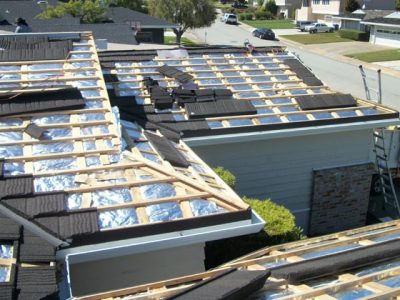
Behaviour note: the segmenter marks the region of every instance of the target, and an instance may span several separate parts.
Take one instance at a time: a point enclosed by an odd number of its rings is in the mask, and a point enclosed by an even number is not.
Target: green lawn
[[[290,35],[284,35],[280,37],[284,38],[303,44],[307,45],[312,44],[337,43],[335,42],[345,42],[352,41],[349,39],[342,38],[335,32],[331,33],[322,33],[312,34]]]
[[[181,43],[183,46],[192,47],[199,46],[199,45],[189,39],[185,37],[182,37],[181,39]],[[176,37],[174,36],[165,36],[164,39],[164,43],[168,45],[175,45],[176,43]]]
[[[371,52],[367,52],[350,54],[346,55],[346,56],[360,60],[366,62],[388,61],[396,60],[400,60],[400,49],[392,49],[390,50],[386,50]]]
[[[266,27],[272,29],[290,29],[294,28],[295,25],[292,20],[242,20],[244,21],[239,21],[256,28],[261,28]]]

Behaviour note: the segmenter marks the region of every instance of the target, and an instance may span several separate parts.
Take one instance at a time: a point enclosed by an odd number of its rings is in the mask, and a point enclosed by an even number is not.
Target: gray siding
[[[313,169],[321,169],[370,162],[370,149],[372,145],[372,130],[363,130],[321,135],[315,135],[257,141],[249,143],[240,143],[191,147],[195,152],[204,160],[212,166],[222,166],[230,170],[237,178],[236,191],[241,195],[263,199],[267,198],[288,208],[296,215],[297,223],[307,231],[312,188]]]
[[[157,281],[188,275],[205,271],[204,264],[204,244],[193,245],[130,255],[101,260],[75,264],[70,264],[70,273],[72,292],[73,296],[80,296],[114,290]]]

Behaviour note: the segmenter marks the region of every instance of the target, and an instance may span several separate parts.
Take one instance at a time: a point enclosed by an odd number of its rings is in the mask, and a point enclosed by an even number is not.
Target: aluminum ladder
[[[384,199],[383,207],[386,211],[390,213],[392,218],[400,218],[400,207],[395,190],[392,176],[390,168],[388,166],[387,156],[385,146],[383,131],[382,129],[375,129],[373,135],[374,145],[374,149],[376,160],[376,164],[378,171]]]
[[[376,79],[368,76],[367,75],[362,65],[359,66],[363,82],[367,100],[373,100],[371,96],[371,92],[375,93],[376,97],[375,101],[382,105],[382,95],[381,74],[381,69],[377,70],[377,77]],[[377,88],[375,89],[368,86],[368,81],[373,81],[377,82]]]

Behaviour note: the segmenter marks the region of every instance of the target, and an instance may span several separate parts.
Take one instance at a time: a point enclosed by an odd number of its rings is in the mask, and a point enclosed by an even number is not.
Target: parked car
[[[275,38],[275,34],[271,29],[267,28],[258,28],[252,32],[252,35],[261,39],[274,40]]]
[[[305,31],[307,31],[311,33],[328,32],[333,32],[334,30],[334,28],[323,23],[314,23],[314,24],[306,26],[305,29]]]
[[[296,25],[295,27],[301,31],[303,32],[305,31],[305,27],[310,25],[314,23],[315,22],[309,21],[298,21],[297,20]]]
[[[237,24],[237,18],[235,14],[227,13],[226,13],[221,16],[221,21],[228,24]]]
[[[248,7],[245,3],[237,1],[236,1],[231,5],[233,9],[234,8],[240,8],[238,9],[246,8]]]

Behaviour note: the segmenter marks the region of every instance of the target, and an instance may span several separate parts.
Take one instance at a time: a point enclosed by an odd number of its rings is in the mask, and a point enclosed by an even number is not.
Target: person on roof
[[[16,33],[27,33],[32,32],[32,30],[31,28],[26,22],[23,18],[17,18],[15,24],[17,26],[15,32]]]

